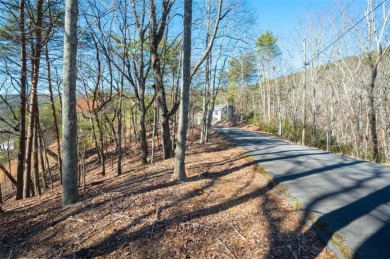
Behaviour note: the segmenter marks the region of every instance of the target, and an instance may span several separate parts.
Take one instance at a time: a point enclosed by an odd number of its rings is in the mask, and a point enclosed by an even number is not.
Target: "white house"
[[[15,146],[14,148],[14,141],[15,140],[11,139],[9,141],[2,143],[0,143],[0,153],[7,152],[8,150],[12,151],[10,150],[14,150]]]
[[[214,110],[212,116],[212,123],[216,123],[225,120],[230,120],[234,118],[234,113],[232,105],[220,104],[219,105],[215,105]],[[203,112],[199,111],[193,114],[194,122],[195,125],[200,125],[202,124],[202,120]]]
[[[234,117],[233,112],[233,107],[229,105],[225,104],[218,104],[220,105],[215,105],[213,113],[213,122],[219,122],[223,120],[229,120],[233,118]]]

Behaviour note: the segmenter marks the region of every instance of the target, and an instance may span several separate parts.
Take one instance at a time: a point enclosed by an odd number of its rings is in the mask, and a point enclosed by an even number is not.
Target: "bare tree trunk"
[[[180,100],[181,98],[179,113],[178,131],[177,140],[177,147],[175,157],[175,161],[174,170],[171,180],[177,180],[181,181],[186,178],[185,167],[185,149],[187,138],[188,119],[189,101],[189,92],[191,81],[191,36],[192,14],[192,0],[185,0],[184,13],[184,26],[183,51],[182,74],[181,93]]]
[[[304,51],[304,71],[303,93],[303,103],[302,108],[303,112],[303,116],[302,139],[302,145],[305,145],[306,141],[306,62],[306,38],[304,41],[303,53]]]
[[[98,149],[100,161],[101,170],[101,174],[104,176],[106,172],[105,171],[106,167],[105,169],[105,145],[103,128],[103,124],[100,118],[99,117],[99,113],[98,115],[96,111],[94,114],[95,116],[96,124],[98,128],[99,134]]]
[[[46,153],[47,148],[46,143],[44,138],[43,137],[41,138],[43,150],[45,150],[45,160],[47,165],[49,176],[50,181],[51,189],[53,189],[53,179],[51,170],[50,165],[48,158],[47,151]],[[61,172],[60,173],[61,175]]]
[[[140,117],[139,120],[139,131],[141,150],[141,163],[143,164],[147,164],[148,151],[148,147],[146,134],[146,130],[145,121],[146,111],[144,101],[141,101],[140,105],[139,106]],[[142,100],[144,99],[143,97]]]
[[[25,22],[25,0],[19,0],[19,27],[20,33],[21,59],[20,64],[21,62],[20,74],[21,72],[20,85],[20,110],[19,133],[19,145],[18,156],[17,179],[17,184],[16,199],[18,200],[23,198],[24,170],[24,166],[26,135],[26,119],[25,121],[26,113],[26,102],[27,66],[26,61],[27,57],[26,50]]]
[[[270,72],[268,72],[267,87],[267,101],[268,117],[268,123],[271,124],[271,95],[270,78]]]
[[[55,132],[57,144],[57,161],[59,170],[60,180],[61,185],[62,183],[62,173],[61,175],[62,169],[61,150],[61,146],[59,130],[59,125],[56,111],[53,92],[52,88],[51,77],[51,68],[48,49],[47,44],[46,47],[46,53],[45,51],[46,57],[47,70],[48,84],[48,88],[50,97],[50,101],[52,110],[53,122],[54,122]]]
[[[44,147],[43,142],[43,136],[40,126],[39,129],[39,133],[38,144],[39,156],[41,165],[42,175],[41,173],[42,183],[43,188],[45,191],[48,187],[46,179],[46,169],[45,162],[43,154]],[[46,166],[49,168],[49,165]]]
[[[62,207],[68,207],[79,200],[77,162],[77,128],[76,105],[76,91],[77,69],[77,30],[78,8],[78,0],[66,0],[65,15],[64,52],[63,77],[63,95],[62,100],[63,104],[62,111],[63,121],[62,125],[63,129],[63,150],[62,154],[63,168],[62,175],[63,179],[62,192]]]
[[[41,190],[39,178],[39,166],[38,151],[39,153],[38,146],[38,126],[39,122],[37,119],[35,122],[34,136],[33,139],[33,153],[34,165],[33,163],[34,169],[34,181],[35,193],[39,195],[41,195]]]
[[[282,136],[283,132],[282,121],[281,102],[281,92],[279,84],[277,81],[278,80],[275,80],[276,86],[277,104],[278,123],[278,135],[281,136]]]
[[[157,112],[158,112],[157,108],[157,104],[155,103],[154,107],[153,120],[152,138],[152,142],[151,157],[151,164],[154,164],[155,160],[155,141],[156,143],[155,139],[157,131]]]
[[[208,124],[208,115],[210,107],[210,60],[210,56],[207,56],[206,60],[205,73],[204,93],[203,100],[202,121],[202,126],[200,142],[202,144],[207,142]],[[206,43],[210,42],[209,41],[209,33],[207,33],[206,39]]]
[[[202,144],[206,143],[207,121],[207,117],[209,105],[209,91],[207,82],[205,82],[204,91],[203,103],[202,116],[202,122],[200,143]]]
[[[161,62],[159,50],[159,46],[162,39],[164,35],[168,22],[168,17],[172,6],[174,1],[163,0],[162,3],[161,17],[158,25],[157,18],[157,13],[156,9],[155,0],[149,0],[150,7],[149,14],[149,20],[150,18],[149,27],[149,31],[150,53],[153,72],[155,83],[155,87],[157,98],[158,105],[160,110],[161,136],[162,134],[164,159],[171,158],[173,155],[172,150],[172,146],[169,127],[169,119],[171,115],[175,113],[177,108],[177,104],[175,104],[171,111],[168,111],[166,99],[166,95],[162,77],[163,73],[161,69]]]
[[[123,81],[122,79],[121,87],[119,95],[119,101],[118,120],[118,153],[119,151],[118,157],[117,170],[117,174],[120,175],[122,174],[122,159],[123,155],[122,148],[122,117],[123,99]]]
[[[33,144],[34,128],[36,125],[36,121],[38,121],[38,100],[37,95],[39,75],[40,63],[42,49],[43,15],[43,0],[38,0],[36,4],[37,12],[37,18],[36,25],[37,27],[32,35],[34,36],[35,40],[35,44],[32,44],[33,51],[32,56],[32,80],[30,98],[29,117],[29,121],[27,135],[26,151],[25,166],[25,175],[23,193],[24,198],[30,197],[30,191],[33,196],[34,194],[34,190],[30,184],[31,180],[31,159]]]
[[[370,130],[370,139],[372,151],[373,159],[376,163],[380,162],[379,152],[378,147],[378,140],[376,124],[375,100],[374,93],[375,83],[377,75],[377,65],[372,65],[371,68],[370,82],[368,86],[367,85],[368,103],[368,118]]]

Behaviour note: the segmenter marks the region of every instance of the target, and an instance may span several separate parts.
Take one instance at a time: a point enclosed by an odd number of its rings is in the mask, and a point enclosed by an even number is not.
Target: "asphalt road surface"
[[[354,258],[390,258],[390,167],[376,164],[294,144],[264,134],[256,133],[230,127],[214,127],[215,130],[232,141],[236,146],[240,147],[273,177],[274,181],[284,186],[293,199],[297,199],[306,211],[315,216],[311,226],[318,232],[325,243],[330,243],[332,237],[342,237],[343,245],[335,245],[340,249],[347,247]]]

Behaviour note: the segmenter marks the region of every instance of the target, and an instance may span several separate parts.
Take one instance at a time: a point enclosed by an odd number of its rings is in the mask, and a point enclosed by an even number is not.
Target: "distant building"
[[[8,151],[9,149],[9,151],[14,150],[15,146],[14,148],[14,141],[15,140],[11,139],[10,140],[3,143],[0,143],[0,153],[3,153]]]
[[[76,101],[76,112],[77,114],[84,113],[88,113],[93,112],[93,110],[97,107],[97,103],[95,101],[95,105],[94,102],[92,100],[78,99]]]
[[[234,111],[232,106],[231,105],[223,104],[218,104],[220,105],[215,105],[213,113],[213,122],[218,122],[226,120],[230,120],[234,118]]]
[[[218,104],[220,105],[215,105],[214,110],[212,116],[212,123],[216,123],[222,121],[235,119],[235,115],[233,107],[230,105],[222,104]],[[196,125],[200,125],[202,124],[202,120],[203,112],[201,111],[197,111],[199,112],[194,113],[194,124]]]

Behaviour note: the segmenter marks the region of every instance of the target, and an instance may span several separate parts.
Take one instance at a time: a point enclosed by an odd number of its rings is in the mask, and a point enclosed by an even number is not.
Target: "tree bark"
[[[370,139],[373,159],[377,164],[380,160],[378,146],[378,140],[376,124],[375,100],[374,93],[375,86],[375,82],[377,77],[377,65],[372,65],[371,68],[370,81],[367,87],[368,101],[368,118],[370,130]]]
[[[203,144],[207,142],[208,122],[208,117],[210,101],[210,57],[209,55],[206,59],[205,76],[204,93],[203,102],[202,123],[202,127],[201,134],[200,143]],[[207,32],[206,42],[208,43],[209,41],[209,36]]]
[[[53,121],[55,129],[55,132],[57,144],[57,161],[59,169],[60,181],[62,185],[62,176],[61,174],[62,170],[61,149],[59,126],[56,110],[55,105],[53,92],[52,88],[51,77],[51,68],[48,49],[46,44],[46,53],[45,51],[46,57],[46,61],[48,73],[47,75],[48,77],[48,87],[50,98],[50,102],[52,110]]]
[[[172,176],[172,180],[177,180],[181,181],[186,178],[185,169],[185,149],[187,138],[188,121],[189,99],[189,93],[191,81],[190,75],[191,73],[191,36],[192,14],[192,0],[185,0],[184,11],[184,25],[183,46],[182,79],[181,86],[179,116],[178,129],[176,151],[175,156],[175,160],[174,171]]]
[[[65,15],[64,49],[63,90],[62,100],[63,104],[62,108],[63,146],[62,158],[63,166],[62,176],[63,180],[62,191],[62,207],[68,207],[79,200],[77,158],[77,127],[76,106],[76,102],[77,58],[77,30],[78,8],[78,0],[66,0]]]
[[[24,179],[23,198],[30,197],[30,191],[33,195],[33,190],[31,184],[31,159],[32,151],[34,143],[33,142],[35,122],[38,120],[38,100],[37,95],[39,75],[41,52],[42,54],[42,42],[43,20],[43,0],[38,0],[36,6],[37,4],[37,22],[35,31],[34,36],[36,41],[33,47],[32,74],[32,80],[30,98],[29,117],[29,121],[27,133],[26,154],[25,161],[25,170]]]
[[[41,195],[41,190],[39,178],[39,166],[38,151],[39,153],[38,146],[38,129],[39,121],[37,120],[36,119],[35,124],[33,143],[33,153],[34,165],[33,163],[34,169],[34,183],[35,193],[39,195]]]
[[[150,0],[149,3],[150,3],[149,18],[150,20],[149,24],[150,34],[149,38],[150,40],[150,52],[156,92],[158,107],[159,105],[161,120],[160,119],[161,127],[161,131],[163,142],[163,148],[164,160],[173,157],[171,138],[170,139],[169,120],[170,116],[175,112],[175,106],[169,113],[167,105],[166,96],[162,75],[160,54],[158,49],[161,41],[163,37],[167,26],[168,20],[168,16],[174,1],[163,0],[162,3],[161,17],[159,21],[159,25],[158,27],[155,0]]]
[[[117,174],[120,175],[122,174],[122,159],[123,155],[122,150],[122,117],[123,99],[123,81],[122,79],[121,86],[121,87],[119,95],[119,101],[118,120],[118,153],[117,170]]]
[[[21,62],[20,75],[20,110],[19,133],[19,146],[18,155],[17,178],[17,184],[16,199],[18,200],[23,198],[24,168],[25,146],[25,134],[26,122],[25,118],[26,114],[26,87],[27,67],[26,60],[27,56],[26,51],[25,21],[25,0],[19,0],[19,23],[20,37],[21,37],[20,41],[21,51],[20,58]]]
[[[146,110],[145,108],[144,97],[140,98],[140,103],[138,107],[139,107],[140,114],[139,123],[139,131],[141,150],[141,163],[143,164],[147,164],[148,150],[147,140],[146,133],[145,119],[146,115]]]

